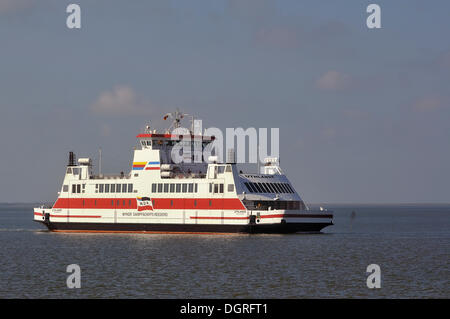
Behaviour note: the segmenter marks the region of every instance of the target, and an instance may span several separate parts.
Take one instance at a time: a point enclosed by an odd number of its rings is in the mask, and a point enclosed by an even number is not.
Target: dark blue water
[[[265,235],[178,235],[134,234],[69,234],[48,232],[39,224],[32,221],[33,215],[32,205],[19,204],[15,205],[0,205],[0,298],[197,298],[407,298],[449,298],[450,224],[450,205],[327,205],[335,214],[335,225],[325,229],[323,234]],[[66,266],[77,263],[81,268],[81,289],[68,289],[66,285]],[[366,283],[368,264],[378,264],[381,268],[381,289],[368,289]],[[353,210],[356,214],[355,219],[350,218]]]

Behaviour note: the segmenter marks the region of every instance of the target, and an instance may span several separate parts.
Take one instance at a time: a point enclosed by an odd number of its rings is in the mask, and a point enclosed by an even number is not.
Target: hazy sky
[[[320,1],[282,0],[122,1],[0,0],[0,202],[54,201],[62,181],[68,152],[72,150],[80,157],[88,156],[96,158],[99,146],[103,149],[103,169],[106,174],[129,170],[137,134],[147,122],[159,127],[162,114],[178,107],[203,119],[204,127],[279,127],[281,138],[280,152],[282,168],[306,202],[450,202],[450,1]],[[381,6],[382,29],[371,30],[366,27],[366,6],[374,2]],[[71,30],[66,27],[66,7],[70,2],[81,5],[81,30]]]

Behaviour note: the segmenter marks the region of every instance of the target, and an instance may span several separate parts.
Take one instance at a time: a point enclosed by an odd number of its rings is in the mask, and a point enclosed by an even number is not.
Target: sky
[[[450,1],[395,1],[209,0],[190,1],[176,0],[123,1],[111,0],[0,0],[0,202],[50,202],[55,200],[61,185],[69,151],[96,160],[101,146],[103,173],[129,171],[137,135],[147,124],[162,129],[166,128],[161,115],[178,108],[203,120],[203,127],[280,128],[280,165],[296,189],[307,203],[450,203]],[[366,27],[367,7],[372,2],[381,7],[381,29],[370,29]],[[71,2],[81,6],[81,29],[68,29],[66,8]]]

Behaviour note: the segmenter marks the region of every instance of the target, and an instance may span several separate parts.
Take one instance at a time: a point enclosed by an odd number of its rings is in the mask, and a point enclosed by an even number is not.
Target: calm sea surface
[[[69,234],[48,232],[40,224],[33,222],[33,205],[0,205],[0,298],[339,298],[450,298],[450,205],[327,205],[335,214],[335,225],[325,229],[323,234],[263,235],[166,235],[132,234]],[[66,267],[70,264],[78,264],[81,268],[81,289],[68,289]],[[366,267],[370,264],[378,264],[381,268],[381,289],[368,289]],[[356,214],[355,219],[350,218],[353,210]]]

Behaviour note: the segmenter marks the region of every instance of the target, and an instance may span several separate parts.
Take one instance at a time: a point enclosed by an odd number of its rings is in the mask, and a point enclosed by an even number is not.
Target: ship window
[[[218,189],[219,185],[218,184],[214,184],[214,193],[218,193]]]
[[[68,185],[63,185],[63,192],[68,192]]]
[[[257,183],[251,183],[252,186],[256,189],[258,193],[261,193],[262,191]]]
[[[110,187],[110,189],[111,193],[115,193],[115,184],[111,184]]]
[[[163,189],[163,184],[162,183],[158,183],[158,193],[161,193]]]
[[[182,184],[178,183],[176,185],[176,192],[179,193],[181,192],[181,185]]]
[[[143,141],[141,141],[141,145],[145,147],[145,142]]]
[[[120,206],[120,200],[117,200],[117,206]]]
[[[224,193],[224,184],[220,184],[219,187],[219,191],[220,193]]]
[[[165,183],[164,186],[164,192],[167,193],[168,193],[169,189],[169,184]]]
[[[290,186],[292,185],[287,184],[288,187],[292,193],[295,193],[294,189]]]
[[[248,190],[252,193],[253,193],[253,191],[250,187],[249,183],[248,182],[244,182],[245,185]]]
[[[282,191],[282,193],[287,193],[288,192],[285,186],[284,187],[284,183],[278,183],[278,185]]]
[[[119,193],[121,192],[121,184],[116,184],[116,192]]]
[[[173,200],[171,200],[171,206],[173,206]]]
[[[282,187],[281,184],[282,183],[276,183],[276,185],[278,188],[280,192],[280,193],[284,193],[285,192]]]
[[[209,192],[212,193],[212,189],[213,185],[211,182],[209,185]]]
[[[122,184],[122,193],[126,193],[127,191],[127,184]]]
[[[234,184],[228,184],[228,192],[234,192]]]
[[[213,201],[209,200],[209,206],[212,206],[212,202]]]
[[[197,200],[194,200],[194,207],[198,206],[197,205]]]
[[[187,192],[187,184],[183,183],[182,186],[182,192],[185,193]]]
[[[129,205],[131,208],[131,200],[129,200]]]
[[[174,193],[175,189],[175,184],[170,184],[170,193]]]
[[[81,193],[81,185],[79,184],[77,184],[77,193]]]
[[[225,170],[225,166],[218,166],[218,174],[223,174]]]
[[[194,192],[197,193],[198,191],[198,185],[196,182],[194,185]]]
[[[291,188],[290,190],[289,184],[285,183],[284,185],[286,189],[286,193],[292,193]]]
[[[262,183],[255,183],[258,187],[261,193],[265,193],[265,191],[266,193],[265,188],[263,188]]]
[[[105,184],[105,193],[109,193],[110,191],[110,185],[109,184]]]
[[[126,203],[125,199],[124,201],[123,199],[123,203],[122,203],[125,208]]]
[[[100,184],[99,187],[99,192],[102,193],[104,192],[104,184]]]
[[[114,200],[111,200],[111,206],[114,206]]]
[[[256,193],[258,193],[258,189],[257,189],[255,184],[253,182],[249,182],[249,185],[251,189],[254,189],[252,190]]]
[[[73,173],[74,175],[78,175],[79,173],[79,169],[77,168],[73,168]]]
[[[157,187],[155,183],[153,183],[152,186],[152,193],[156,193],[156,187]]]
[[[72,168],[68,167],[70,168],[67,168],[67,174],[72,174]]]
[[[271,188],[272,188],[274,193],[279,193],[279,190],[276,184],[277,183],[270,183]]]
[[[150,146],[151,146],[151,141],[147,141],[147,145]]]
[[[226,168],[226,172],[231,172],[232,171],[231,166],[232,165],[227,165]]]
[[[273,183],[267,183],[267,184],[271,190],[272,193],[276,193],[277,191],[275,188]]]
[[[128,184],[128,192],[131,193],[133,192],[133,184]]]
[[[97,204],[97,200],[94,200],[94,206],[98,205]]]
[[[188,184],[188,191],[189,193],[193,193],[194,189],[194,185],[195,184],[192,183]]]

